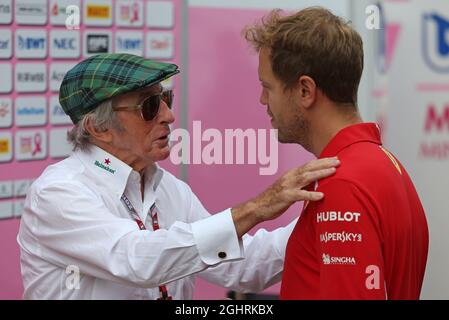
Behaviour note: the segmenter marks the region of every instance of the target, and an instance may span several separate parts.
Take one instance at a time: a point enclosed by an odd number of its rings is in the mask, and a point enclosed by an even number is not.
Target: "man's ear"
[[[93,124],[93,120],[91,117],[87,117],[87,119],[85,119],[85,125],[84,123],[85,128],[89,133],[90,136],[92,140],[95,140],[108,144],[112,141],[113,136],[111,130],[108,129],[104,130],[98,130]]]
[[[304,108],[309,108],[315,103],[317,96],[317,87],[315,82],[311,77],[307,76],[302,76],[298,79],[297,90],[298,98]]]

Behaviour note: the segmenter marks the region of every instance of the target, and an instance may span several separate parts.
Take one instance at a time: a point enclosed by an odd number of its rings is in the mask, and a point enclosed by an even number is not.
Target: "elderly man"
[[[54,165],[49,166],[30,188],[24,209],[18,239],[21,249],[21,263],[26,299],[191,299],[196,275],[223,286],[241,291],[259,291],[279,280],[282,271],[285,246],[294,224],[269,233],[261,229],[252,237],[244,234],[260,222],[276,218],[297,200],[320,200],[324,194],[301,189],[316,180],[333,174],[339,162],[335,158],[315,161],[302,168],[291,170],[260,195],[245,203],[214,215],[209,214],[188,186],[155,164],[169,156],[169,125],[175,120],[171,108],[173,93],[162,88],[161,82],[179,72],[176,65],[148,60],[128,54],[106,54],[95,56],[81,62],[67,73],[60,87],[60,103],[75,125],[69,134],[69,140],[74,144],[74,151],[70,157]]]
[[[338,156],[343,163],[336,174],[315,184],[315,190],[323,192],[327,195],[322,201],[314,202],[305,207],[288,242],[285,260],[285,270],[282,277],[281,298],[286,299],[418,299],[424,277],[428,248],[428,231],[425,214],[418,195],[407,172],[397,159],[382,146],[379,129],[375,124],[362,122],[357,105],[357,92],[363,68],[363,44],[359,34],[340,18],[323,8],[308,8],[291,15],[282,16],[278,11],[273,11],[259,24],[248,28],[244,34],[259,52],[259,76],[262,87],[260,102],[268,107],[273,126],[279,130],[279,142],[299,144],[319,158]]]

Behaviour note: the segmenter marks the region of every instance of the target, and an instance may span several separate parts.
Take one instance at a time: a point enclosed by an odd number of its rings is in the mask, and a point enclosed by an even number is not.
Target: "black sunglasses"
[[[146,98],[142,103],[138,105],[128,106],[118,106],[113,108],[114,111],[127,110],[135,110],[140,109],[141,114],[142,118],[146,121],[151,121],[156,117],[159,112],[160,108],[161,100],[165,102],[170,110],[171,110],[174,97],[173,90],[165,90],[158,94],[152,95]]]

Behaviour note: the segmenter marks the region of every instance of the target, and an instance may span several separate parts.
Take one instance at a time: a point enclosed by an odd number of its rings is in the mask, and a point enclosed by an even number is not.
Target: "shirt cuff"
[[[214,265],[224,261],[236,260],[244,257],[243,241],[238,238],[233,220],[231,214],[231,209],[226,210],[204,219],[195,222],[191,225],[194,238],[201,258],[204,263],[210,265]]]

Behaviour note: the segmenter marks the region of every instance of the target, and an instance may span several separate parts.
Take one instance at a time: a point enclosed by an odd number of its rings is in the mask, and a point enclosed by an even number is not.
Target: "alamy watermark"
[[[381,20],[380,7],[376,5],[370,5],[365,8],[365,13],[367,16],[365,22],[365,27],[369,30],[379,30],[381,27]]]
[[[65,280],[65,285],[66,289],[71,290],[79,290],[80,288],[80,270],[78,266],[72,265],[68,265],[66,268],[65,272],[67,276]]]
[[[66,28],[69,30],[79,30],[80,26],[80,10],[78,6],[74,5],[70,5],[66,7],[66,13],[67,17],[65,21]]]
[[[266,129],[225,129],[223,134],[221,130],[210,128],[202,131],[201,121],[193,121],[192,137],[186,129],[178,128],[173,130],[170,136],[171,145],[170,160],[174,165],[185,164],[230,165],[254,165],[259,164],[259,175],[273,175],[277,173],[278,167],[278,149],[277,130],[273,129],[268,130]]]

